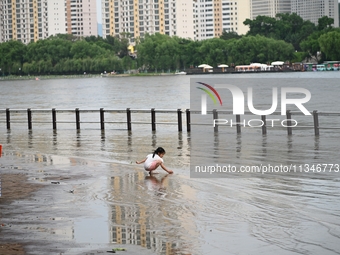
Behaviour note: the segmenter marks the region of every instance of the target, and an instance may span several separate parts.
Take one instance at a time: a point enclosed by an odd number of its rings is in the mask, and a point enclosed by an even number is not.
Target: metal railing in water
[[[191,114],[201,114],[201,111],[195,111],[188,109],[150,109],[131,109],[129,108],[121,110],[107,109],[101,108],[98,110],[80,110],[79,108],[71,109],[62,109],[58,110],[54,108],[50,109],[8,109],[0,110],[0,123],[5,123],[8,130],[11,129],[12,124],[20,124],[27,123],[29,131],[33,129],[33,124],[51,124],[52,129],[56,130],[59,124],[75,124],[75,129],[80,130],[82,124],[97,124],[101,130],[105,129],[106,124],[125,124],[127,130],[132,130],[132,125],[142,124],[145,125],[151,125],[151,130],[155,131],[157,125],[176,125],[178,132],[183,132],[183,125],[186,125],[186,131],[190,133],[192,125],[207,125],[207,123],[197,123],[191,122]],[[340,112],[319,112],[315,110],[311,114],[313,118],[313,125],[305,126],[299,126],[299,128],[305,128],[314,129],[314,133],[317,137],[320,133],[320,129],[340,129],[340,125],[331,127],[320,127],[319,122],[319,116],[336,117],[340,116]],[[292,135],[294,127],[292,123],[292,115],[296,116],[304,114],[300,112],[287,110],[286,113],[285,126],[288,135]],[[262,135],[267,133],[268,122],[272,121],[264,114],[258,121],[262,123],[256,127],[261,128]],[[245,126],[245,120],[241,121],[241,115],[234,115],[236,121],[231,125],[236,128],[236,133],[240,135],[242,126]],[[218,118],[219,114],[228,114],[232,115],[232,111],[221,111],[213,110],[206,113],[212,115],[213,120],[224,120]],[[99,116],[99,121],[82,121],[80,117],[90,113]],[[149,114],[149,120],[132,121],[132,114]],[[124,114],[126,117],[118,121],[105,119],[109,114]],[[168,121],[168,117],[165,121],[156,122],[156,114],[166,114],[171,117],[173,121]],[[48,120],[33,120],[34,114],[41,114],[52,117]],[[71,113],[73,115],[72,120],[59,120],[60,115],[67,113],[69,118]],[[211,125],[216,133],[222,122],[218,121]],[[11,118],[12,115],[20,115],[21,119],[13,121]],[[278,112],[275,112],[270,115],[282,115]],[[254,115],[250,112],[245,112],[245,115]],[[185,120],[183,117],[185,114]]]

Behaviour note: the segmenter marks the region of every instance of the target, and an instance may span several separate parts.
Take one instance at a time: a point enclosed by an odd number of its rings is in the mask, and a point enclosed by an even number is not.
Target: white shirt
[[[151,165],[152,167],[153,162],[157,161],[161,161],[163,164],[164,160],[156,154],[155,155],[153,158],[153,154],[148,154],[146,158],[147,158],[145,162],[144,163],[144,167],[145,169],[149,169],[150,167]]]

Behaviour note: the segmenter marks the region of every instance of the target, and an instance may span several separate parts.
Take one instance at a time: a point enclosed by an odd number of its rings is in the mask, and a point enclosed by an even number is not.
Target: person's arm
[[[172,170],[166,168],[164,164],[162,162],[161,165],[162,169],[169,173],[170,174],[174,173],[173,172]]]
[[[140,161],[136,161],[136,164],[140,164],[145,162],[147,158],[143,159],[145,160]]]

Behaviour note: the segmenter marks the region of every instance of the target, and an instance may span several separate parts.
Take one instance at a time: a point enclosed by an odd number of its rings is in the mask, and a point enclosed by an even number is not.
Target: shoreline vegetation
[[[309,21],[304,20],[296,14],[281,13],[274,17],[258,16],[253,20],[246,19],[243,23],[250,27],[246,35],[238,35],[235,31],[230,32],[224,31],[221,36],[200,41],[157,33],[153,34],[147,34],[142,38],[134,38],[132,34],[124,33],[104,38],[98,36],[78,37],[67,34],[59,34],[27,44],[13,40],[0,43],[0,76],[34,76],[67,75],[98,74],[107,70],[123,74],[128,70],[145,70],[149,73],[158,70],[187,70],[198,66],[204,63],[214,67],[221,65],[235,66],[253,63],[262,63],[266,64],[277,61],[282,61],[286,63],[312,62],[315,64],[327,61],[340,61],[340,55],[340,28],[333,28],[334,20],[325,16],[320,18],[317,25]],[[132,38],[135,42],[130,45]],[[145,76],[143,73],[138,76]]]
[[[140,72],[120,73],[112,74],[108,73],[104,74],[103,73],[99,74],[83,74],[61,75],[38,75],[40,76],[23,75],[19,76],[19,75],[0,76],[0,82],[3,81],[28,80],[35,81],[51,79],[68,79],[91,78],[103,78],[126,77],[142,77],[159,76],[196,75],[204,75],[227,74],[243,74],[248,73],[246,74],[257,73],[266,73],[289,72],[296,72],[307,71],[302,69],[295,69],[292,67],[283,70],[279,69],[269,70],[264,70],[242,71],[237,71],[236,69],[232,68],[227,71],[223,72],[219,71],[213,72],[205,72],[196,68],[192,69],[188,69],[184,71],[183,70],[184,74],[177,71],[176,72],[170,71],[172,72]],[[317,71],[309,69],[308,71]]]
[[[76,75],[49,75],[29,76],[24,76],[12,75],[8,76],[0,77],[0,81],[4,81],[25,80],[38,80],[55,79],[59,79],[86,78],[103,78],[120,77],[141,76],[172,76],[177,74],[173,72],[169,73],[155,73],[151,72],[149,73],[133,73],[115,74],[111,75],[111,74],[106,75],[100,74],[86,74],[80,75],[82,74]]]

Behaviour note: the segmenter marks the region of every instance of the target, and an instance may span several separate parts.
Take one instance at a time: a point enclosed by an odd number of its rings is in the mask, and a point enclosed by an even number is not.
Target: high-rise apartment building
[[[121,1],[115,0],[102,0],[102,17],[103,37],[110,35],[114,36],[124,33],[129,33],[133,43],[135,38],[142,37],[147,33],[156,33],[167,34],[171,36],[175,35],[184,38],[189,38],[195,40],[201,40],[220,36],[225,31],[234,31],[241,34],[245,34],[248,28],[243,25],[243,21],[250,16],[250,8],[249,6],[250,0],[125,0]]]
[[[195,17],[194,17],[196,28],[196,40],[202,40],[210,38],[217,37],[221,35],[223,31],[223,23],[225,29],[229,31],[229,30],[233,30],[233,25],[230,25],[235,21],[231,21],[230,14],[234,7],[232,2],[228,1],[226,2],[210,0],[197,0],[194,7],[195,11]],[[228,13],[228,17],[224,16],[225,13]]]
[[[38,1],[38,0],[31,1],[27,0],[2,0],[1,3],[0,24],[2,32],[0,38],[1,41],[15,40],[19,40],[24,43],[28,43],[31,41],[36,41],[39,39],[47,38],[48,34],[47,2],[47,0]]]
[[[33,41],[46,38],[59,33],[63,34],[68,33],[77,36],[88,36],[93,35],[97,36],[97,23],[96,0],[0,0],[0,42],[11,40],[19,40],[26,44]]]
[[[48,36],[53,35],[60,33],[66,33],[65,22],[65,0],[55,0],[51,1],[48,1],[47,5],[48,11],[48,32],[49,30]]]
[[[318,19],[324,16],[327,16],[334,19],[334,26],[337,27],[339,26],[339,13],[338,0],[250,0],[250,19],[255,19],[259,15],[274,17],[278,13],[296,13],[305,20],[309,20],[314,23],[318,25]]]
[[[97,23],[97,15],[96,0],[64,0],[65,4],[65,13],[64,11],[66,17],[65,22],[66,31],[68,34],[72,34],[76,36],[98,36]],[[52,2],[56,0],[50,0],[48,0]]]
[[[250,19],[254,19],[259,15],[274,17],[278,13],[291,13],[291,0],[250,0]]]
[[[221,36],[224,30],[225,31],[229,32],[233,31],[239,34],[245,34],[248,28],[242,22],[250,16],[249,0],[197,0],[195,3],[195,17],[194,17],[196,28],[196,39],[201,40]]]
[[[132,42],[133,42],[135,38],[142,37],[147,33],[152,34],[157,32],[163,34],[174,36],[174,35],[185,38],[194,38],[193,9],[193,0],[109,0],[102,0],[102,18],[103,36],[104,38],[109,35],[114,36],[124,33],[129,34]]]
[[[292,13],[296,13],[300,16],[305,20],[309,20],[314,23],[318,25],[318,19],[324,16],[327,16],[334,19],[334,25],[335,27],[339,27],[339,7],[338,0],[291,0],[291,11]]]

